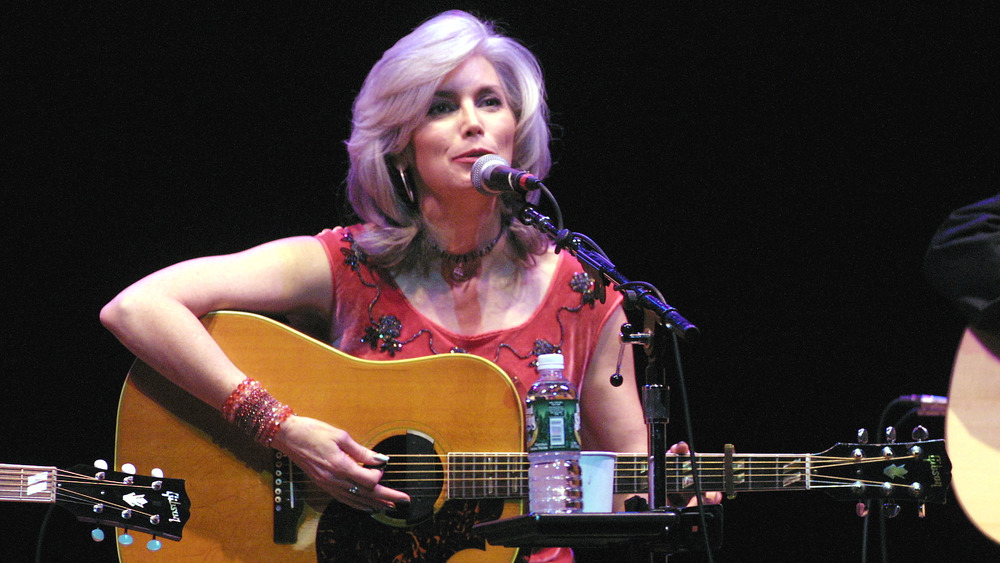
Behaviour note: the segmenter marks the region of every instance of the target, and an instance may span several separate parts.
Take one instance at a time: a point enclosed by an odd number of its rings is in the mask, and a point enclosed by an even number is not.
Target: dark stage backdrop
[[[704,335],[700,345],[683,347],[696,446],[703,452],[720,452],[726,442],[743,452],[818,452],[875,424],[883,405],[901,393],[947,394],[952,355],[964,323],[926,284],[919,269],[928,240],[950,209],[997,192],[998,20],[989,3],[791,3],[754,2],[633,6],[610,2],[591,9],[466,2],[465,7],[500,20],[538,55],[545,69],[556,132],[555,167],[547,183],[561,203],[567,226],[595,238],[629,278],[652,282]],[[351,102],[370,66],[391,43],[428,16],[453,6],[440,3],[368,3],[362,10],[331,2],[281,8],[260,4],[14,2],[3,9],[0,56],[4,276],[0,462],[64,465],[112,456],[119,389],[132,358],[98,323],[98,309],[126,285],[155,269],[195,256],[236,251],[281,236],[309,234],[346,221],[339,192],[344,175]],[[725,502],[725,541],[717,561],[860,561],[862,526],[852,503],[838,503],[820,493],[754,493]],[[892,561],[988,561],[1000,554],[968,521],[953,497],[920,520],[909,506],[887,526]],[[113,549],[90,543],[87,526],[57,510],[43,544],[43,561],[112,561]],[[5,503],[0,506],[0,551],[17,560],[31,559],[45,507]],[[689,436],[676,400],[670,432],[677,439]],[[942,420],[927,420],[935,438],[943,434]]]

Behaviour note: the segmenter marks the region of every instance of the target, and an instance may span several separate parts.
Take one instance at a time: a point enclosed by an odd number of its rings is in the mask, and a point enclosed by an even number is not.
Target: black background
[[[597,240],[628,277],[653,282],[704,335],[700,345],[683,347],[697,448],[710,453],[734,442],[738,452],[818,452],[875,424],[882,407],[901,393],[947,394],[950,368],[963,319],[925,283],[919,267],[930,236],[951,209],[997,192],[998,18],[988,3],[740,3],[686,5],[567,7],[467,3],[463,6],[500,21],[537,54],[545,69],[556,132],[554,171],[546,182],[561,203],[567,226]],[[117,394],[132,357],[98,324],[98,309],[117,292],[146,273],[189,257],[234,251],[278,237],[316,232],[344,221],[338,192],[344,177],[351,102],[371,64],[399,37],[431,15],[455,5],[380,3],[348,8],[333,2],[275,8],[263,3],[140,3],[98,4],[11,2],[3,9],[0,60],[4,277],[0,462],[65,466],[113,454]],[[862,527],[852,504],[803,492],[743,494],[726,503],[725,540],[719,561],[860,561]],[[887,525],[891,560],[993,560],[1000,552],[969,523],[953,496],[919,520],[912,505]],[[91,544],[87,527],[59,509],[53,514],[42,552],[46,561],[112,560],[112,546]],[[0,549],[14,560],[30,559],[46,507],[5,502],[0,507]],[[671,425],[673,438],[688,437],[678,406]],[[941,438],[943,422],[923,420]]]

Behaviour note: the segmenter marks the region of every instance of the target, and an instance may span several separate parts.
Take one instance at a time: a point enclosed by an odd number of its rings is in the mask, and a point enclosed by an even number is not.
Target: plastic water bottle
[[[537,359],[538,381],[528,390],[526,405],[526,438],[529,466],[529,510],[534,513],[573,513],[582,511],[582,484],[579,460],[580,454],[579,432],[580,426],[580,416],[576,390],[563,374],[564,363],[562,354],[542,354]]]

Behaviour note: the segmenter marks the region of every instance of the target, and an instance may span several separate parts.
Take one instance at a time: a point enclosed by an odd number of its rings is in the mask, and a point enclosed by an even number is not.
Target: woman
[[[626,385],[612,388],[607,379],[614,371],[619,348],[617,333],[625,319],[617,292],[609,294],[606,305],[594,301],[593,281],[567,252],[556,255],[544,237],[513,219],[518,195],[484,196],[473,188],[469,174],[473,164],[483,154],[498,154],[513,165],[544,177],[550,165],[548,124],[540,67],[527,49],[464,12],[448,12],[428,21],[389,49],[373,68],[355,102],[347,186],[349,199],[363,223],[308,236],[278,240],[236,254],[195,259],[158,271],[127,288],[101,311],[102,322],[136,355],[183,388],[223,413],[258,439],[285,453],[337,501],[361,510],[381,511],[409,500],[405,493],[379,485],[380,470],[363,467],[383,463],[386,459],[325,422],[296,415],[276,398],[257,388],[226,357],[198,320],[212,310],[233,309],[284,314],[322,326],[333,346],[364,359],[398,359],[461,350],[496,362],[511,376],[522,398],[535,378],[534,361],[538,354],[559,350],[566,358],[566,372],[580,387],[583,447],[590,450],[645,451],[646,432],[636,391],[629,349],[621,365]]]

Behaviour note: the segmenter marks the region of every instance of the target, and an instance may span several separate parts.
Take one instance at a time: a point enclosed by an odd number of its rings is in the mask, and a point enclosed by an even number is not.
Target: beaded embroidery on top
[[[381,291],[367,263],[367,254],[359,248],[349,229],[345,228],[341,240],[348,243],[349,247],[340,249],[345,258],[344,262],[352,271],[356,273],[361,284],[373,290],[374,294],[368,305],[369,324],[360,340],[374,350],[387,353],[391,358],[405,346],[412,343],[426,334],[428,351],[435,356],[440,353],[435,349],[432,329],[421,328],[405,339],[400,339],[404,332],[404,327],[396,316],[389,314],[376,317],[376,308],[381,296]],[[577,272],[569,282],[571,290],[581,295],[580,304],[574,307],[563,306],[556,311],[556,319],[559,329],[560,339],[558,343],[552,343],[543,338],[536,339],[530,351],[523,354],[507,343],[500,343],[492,360],[496,363],[505,349],[521,360],[533,358],[528,365],[533,368],[539,355],[551,353],[561,353],[565,331],[562,316],[563,312],[574,313],[578,312],[588,305],[593,308],[595,304],[595,280],[586,272]],[[449,353],[465,353],[464,349],[454,346]]]

